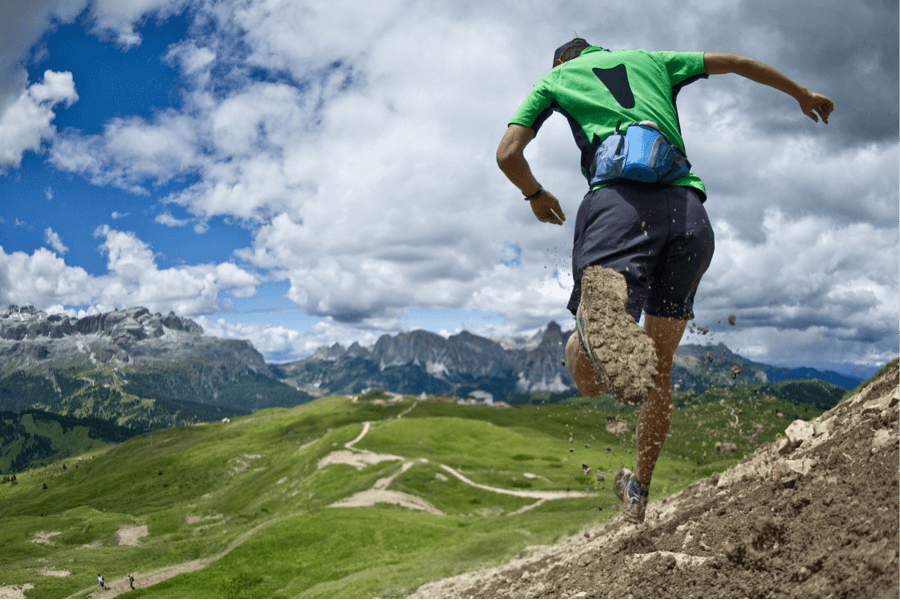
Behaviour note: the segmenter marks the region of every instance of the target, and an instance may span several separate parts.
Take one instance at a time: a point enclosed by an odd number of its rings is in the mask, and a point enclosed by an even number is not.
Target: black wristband
[[[524,198],[526,201],[530,201],[536,198],[541,194],[544,192],[543,187],[539,185],[539,189],[533,194],[529,196],[525,196]]]

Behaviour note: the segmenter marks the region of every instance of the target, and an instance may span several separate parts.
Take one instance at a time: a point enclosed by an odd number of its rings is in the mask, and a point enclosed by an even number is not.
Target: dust
[[[733,468],[694,483],[677,494],[650,503],[645,524],[632,525],[618,519],[562,540],[557,544],[491,569],[464,574],[420,587],[412,597],[455,598],[778,597],[898,597],[900,578],[897,549],[900,542],[900,493],[898,428],[900,371],[896,365],[864,390],[811,422],[795,421],[780,439],[762,445]]]

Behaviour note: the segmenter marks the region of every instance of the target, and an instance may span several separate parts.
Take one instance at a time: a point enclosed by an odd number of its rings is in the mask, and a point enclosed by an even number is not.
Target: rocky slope
[[[900,484],[898,477],[898,389],[900,374],[896,364],[857,394],[811,422],[794,421],[783,438],[763,446],[732,469],[696,483],[681,492],[650,504],[645,524],[634,526],[617,520],[589,530],[501,566],[425,585],[412,597],[427,598],[808,597],[898,597],[900,574],[898,563]]]
[[[0,310],[0,410],[17,411],[34,408],[65,415],[103,418],[139,428],[166,426],[216,417],[221,411],[244,413],[269,406],[291,406],[310,400],[309,396],[279,382],[259,352],[247,341],[218,339],[204,335],[200,325],[171,313],[165,317],[140,307],[73,319],[63,315],[49,315],[32,307],[9,306]]]

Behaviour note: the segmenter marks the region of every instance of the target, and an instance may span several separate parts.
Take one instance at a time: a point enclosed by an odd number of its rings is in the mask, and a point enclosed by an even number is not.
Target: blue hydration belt
[[[619,133],[621,121],[617,124],[615,133],[606,138],[598,148],[591,166],[590,186],[603,183],[607,183],[620,178],[648,183],[672,183],[685,176],[690,172],[690,164],[682,152],[668,141],[654,121],[641,121],[628,126],[624,134]]]

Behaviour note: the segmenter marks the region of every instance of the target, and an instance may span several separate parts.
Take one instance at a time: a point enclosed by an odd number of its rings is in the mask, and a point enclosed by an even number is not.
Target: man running
[[[734,73],[789,94],[799,102],[802,112],[818,123],[819,115],[826,124],[834,103],[824,95],[813,93],[767,64],[739,55],[724,53],[649,52],[642,50],[610,51],[577,38],[555,50],[552,70],[538,81],[512,119],[496,153],[499,167],[523,193],[538,221],[562,225],[566,218],[557,199],[538,183],[524,156],[524,149],[554,110],[566,116],[582,154],[581,168],[591,187],[581,203],[576,219],[573,252],[574,288],[567,308],[576,316],[576,329],[566,346],[566,362],[579,393],[591,397],[607,391],[625,404],[642,404],[637,426],[637,473],[624,469],[615,476],[614,491],[625,504],[624,517],[632,523],[643,523],[653,469],[670,428],[672,408],[671,381],[672,360],[692,311],[696,289],[711,260],[715,239],[704,207],[706,192],[702,181],[689,170],[674,99],[683,86],[714,74]],[[671,155],[687,169],[662,183],[623,178],[615,171],[604,171],[610,157],[625,147],[604,145],[640,122],[646,122],[678,151]],[[627,159],[648,160],[647,156],[633,156],[629,150]],[[644,311],[645,329],[636,325]]]

